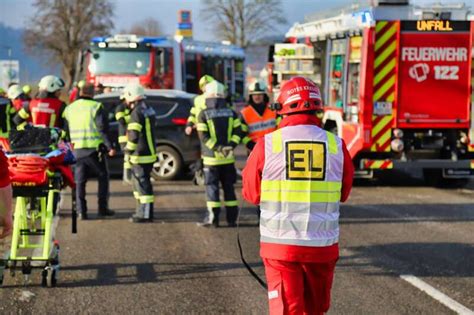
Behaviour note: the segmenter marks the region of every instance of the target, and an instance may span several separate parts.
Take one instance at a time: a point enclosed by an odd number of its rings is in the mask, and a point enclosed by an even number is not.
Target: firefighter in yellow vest
[[[276,130],[276,112],[269,108],[269,98],[265,90],[265,86],[257,81],[250,84],[248,91],[249,93],[249,98],[248,105],[244,107],[241,112],[242,130],[245,135],[241,142],[251,151],[257,140],[267,134]]]
[[[147,106],[145,102],[145,89],[139,84],[130,84],[124,89],[123,94],[126,103],[130,110],[130,119],[127,128],[127,143],[125,147],[125,153],[129,155],[132,169],[134,196],[137,201],[136,213],[130,218],[133,223],[152,222],[153,218],[154,196],[150,176],[154,164],[157,159],[155,145],[156,145],[154,133],[155,118],[156,114],[152,108]]]
[[[107,116],[102,104],[93,100],[94,88],[93,84],[87,84],[81,89],[79,99],[67,106],[63,113],[65,128],[67,136],[73,144],[75,156],[77,160],[74,175],[77,186],[76,193],[78,212],[81,219],[88,220],[88,212],[86,198],[86,183],[91,174],[98,176],[98,211],[99,217],[112,216],[114,211],[108,209],[109,189],[109,175],[106,155],[115,156],[115,151],[107,135]]]

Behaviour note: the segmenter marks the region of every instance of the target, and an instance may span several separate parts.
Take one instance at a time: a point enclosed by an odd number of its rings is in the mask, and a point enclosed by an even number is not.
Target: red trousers
[[[322,314],[328,311],[330,304],[330,294],[333,280],[336,261],[325,263],[315,263],[293,262],[269,259],[263,259],[268,286],[269,310],[271,315],[284,314]]]

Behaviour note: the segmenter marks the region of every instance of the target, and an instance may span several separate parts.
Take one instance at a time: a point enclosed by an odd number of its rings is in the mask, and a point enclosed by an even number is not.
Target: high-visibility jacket
[[[32,100],[27,107],[22,108],[18,113],[20,120],[17,124],[26,121],[30,118],[33,125],[37,126],[48,127],[63,127],[62,114],[66,106],[62,101],[56,98],[49,98],[41,98]]]
[[[127,124],[129,123],[130,119],[130,110],[123,102],[116,107],[115,114],[115,118],[118,123],[118,140],[119,144],[123,147],[126,145],[127,139]]]
[[[295,114],[283,118],[279,126],[280,130],[268,135],[258,141],[248,159],[242,174],[242,192],[244,199],[253,204],[261,204],[264,231],[261,243],[260,256],[264,258],[297,262],[329,262],[337,259],[339,250],[336,236],[335,225],[330,215],[337,216],[335,211],[339,201],[344,202],[348,197],[351,190],[354,170],[351,157],[343,141],[335,137],[337,146],[329,144],[333,142],[322,129],[316,134],[311,133],[320,123],[316,116],[304,114]],[[300,219],[308,218],[307,224],[301,230]],[[339,167],[342,167],[342,179],[339,180],[340,172]],[[343,162],[339,162],[339,154],[343,155]],[[326,206],[326,212],[317,212]],[[333,147],[337,147],[337,154],[331,153],[336,151]],[[281,226],[274,226],[280,221]],[[312,233],[307,227],[315,230]],[[340,196],[340,200],[336,200],[336,196]],[[341,191],[335,191],[339,186]],[[325,155],[326,159],[321,158]]]
[[[153,163],[157,160],[155,144],[156,146],[154,129],[155,125],[155,120],[156,112],[150,107],[148,107],[144,101],[140,101],[131,111],[130,116],[130,120],[127,126],[127,143],[124,150],[130,155],[130,164],[148,164]]]
[[[96,116],[99,110],[102,109],[102,104],[93,100],[87,99],[78,99],[66,107],[63,116],[67,121],[68,130],[70,139],[74,146],[74,149],[98,149],[100,145],[104,142],[102,135],[96,124]]]
[[[197,118],[202,110],[206,108],[205,97],[204,95],[199,95],[194,98],[194,102],[193,106],[190,111],[190,114],[187,120],[187,126],[192,126],[197,125]]]
[[[231,164],[235,162],[235,156],[233,155],[225,157],[222,153],[218,151],[219,148],[228,146],[235,147],[240,143],[242,134],[241,127],[241,123],[236,112],[234,111],[225,104],[212,108],[208,106],[199,113],[197,128],[201,142],[201,155],[205,166],[213,166]]]
[[[268,108],[266,108],[262,116],[257,112],[252,105],[248,105],[241,111],[242,123],[242,129],[246,136],[241,142],[246,145],[250,141],[256,142],[260,138],[269,133],[274,131],[277,127],[276,122],[276,112]]]
[[[330,246],[338,242],[339,232],[339,205],[341,194],[344,156],[341,148],[342,142],[337,136],[316,126],[301,125],[282,128],[265,136],[265,165],[262,175],[260,208],[261,208],[260,226],[261,242],[315,247]]]
[[[0,138],[7,138],[8,140],[9,133],[13,126],[13,118],[15,115],[16,111],[9,99],[4,97],[0,97]]]

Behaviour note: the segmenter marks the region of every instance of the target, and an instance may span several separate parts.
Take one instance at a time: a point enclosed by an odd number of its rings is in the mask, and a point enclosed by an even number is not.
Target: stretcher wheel
[[[57,284],[56,272],[55,268],[51,267],[47,267],[43,270],[42,275],[42,286],[45,287],[52,288],[50,287],[55,287]]]

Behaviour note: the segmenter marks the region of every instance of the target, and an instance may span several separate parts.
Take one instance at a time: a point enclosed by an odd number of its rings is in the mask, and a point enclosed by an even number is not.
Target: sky
[[[201,40],[213,40],[213,35],[212,28],[200,16],[201,5],[199,0],[111,0],[115,5],[115,32],[130,28],[130,26],[144,18],[151,17],[156,19],[160,22],[163,29],[167,34],[173,34],[177,25],[177,12],[181,9],[187,9],[192,11],[192,17],[194,28],[194,38]],[[284,25],[276,25],[275,27],[280,34],[284,33],[296,22],[302,22],[306,15],[320,11],[351,4],[360,1],[346,0],[282,0],[282,9],[286,18],[288,23]],[[15,28],[22,28],[29,17],[34,16],[34,9],[31,5],[34,0],[0,0],[0,22]],[[422,3],[445,2],[456,3],[463,2],[462,0],[415,0],[414,3]],[[464,0],[464,2],[474,5],[474,0]]]

